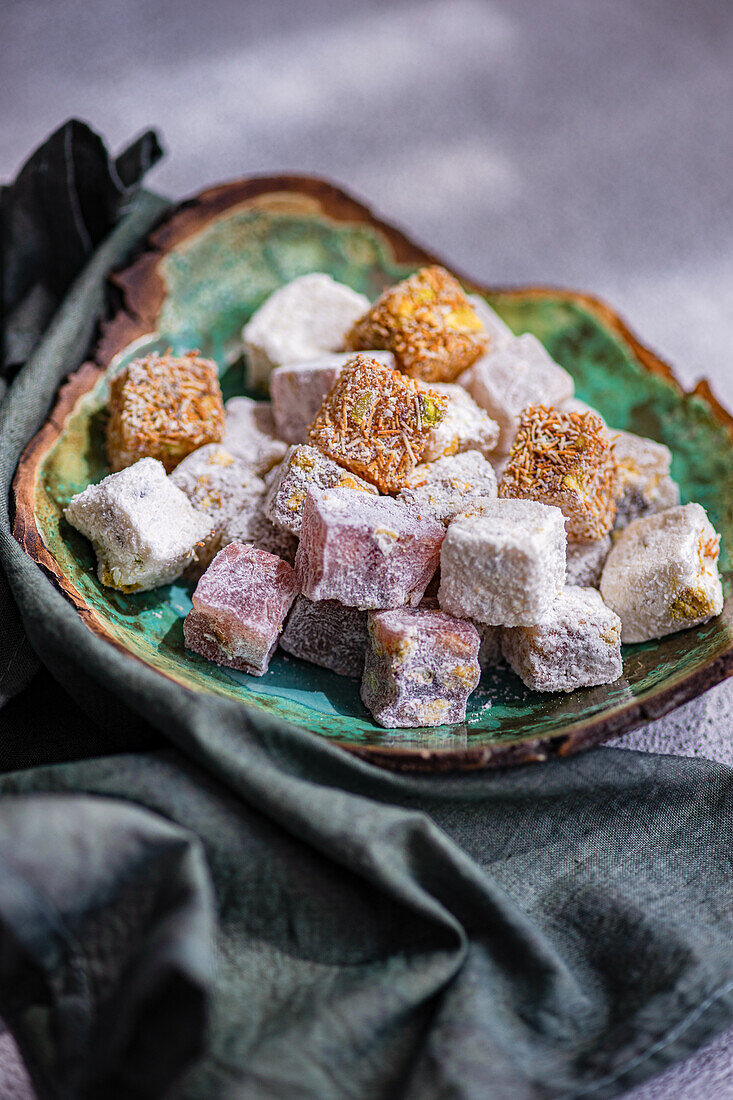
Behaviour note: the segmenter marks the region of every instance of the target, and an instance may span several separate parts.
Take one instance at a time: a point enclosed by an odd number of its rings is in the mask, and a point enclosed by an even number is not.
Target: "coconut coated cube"
[[[370,611],[368,618],[370,644],[367,649],[361,693],[362,700],[378,723],[386,728],[431,726],[460,723],[465,720],[467,699],[479,683],[480,673],[478,658],[480,639],[474,624],[439,611],[425,608],[413,609],[404,607],[394,610]]]
[[[304,504],[307,493],[311,487],[324,488],[342,487],[377,495],[375,487],[331,460],[314,447],[303,445],[291,447],[282,463],[274,473],[265,502],[265,513],[272,522],[296,535],[300,534]]]
[[[615,528],[619,529],[626,526],[631,520],[680,505],[680,489],[670,475],[672,456],[670,450],[664,445],[625,431],[612,432],[616,465],[616,485],[615,492],[617,507]]]
[[[407,486],[400,491],[396,499],[422,517],[429,517],[447,524],[460,513],[468,511],[484,502],[496,498],[497,486],[494,470],[488,461],[476,451],[470,451],[459,455],[441,458],[434,462],[418,465],[410,476]]]
[[[457,281],[444,268],[432,266],[423,268],[407,279],[385,291],[364,316],[358,320],[348,335],[346,346],[354,350],[377,348],[393,351],[399,369],[409,376],[429,382],[439,381],[451,382],[483,353],[488,345],[488,336],[474,309]]]
[[[313,601],[299,594],[291,610],[279,641],[280,648],[301,659],[331,670],[342,676],[360,678],[363,673],[365,654],[368,641],[367,626],[367,612],[345,606],[334,600]]]
[[[193,606],[184,623],[185,646],[215,663],[260,676],[266,671],[287,613],[298,592],[293,569],[281,559],[252,546],[233,542],[220,551],[199,581],[192,597]]]
[[[422,460],[427,463],[443,457],[470,451],[478,451],[487,457],[495,450],[499,436],[499,426],[475,402],[463,387],[449,383],[435,383],[430,387],[448,400],[445,415],[439,424],[429,432]]]
[[[376,486],[384,493],[396,493],[422,457],[430,431],[444,418],[447,400],[432,390],[419,387],[413,380],[364,355],[356,355],[345,367],[324,401],[309,431],[308,442],[333,460]]]
[[[568,536],[578,541],[600,539],[612,529],[616,511],[614,492],[616,472],[613,444],[602,421],[592,413],[565,412],[540,406],[530,406],[522,413],[518,432],[499,486],[499,497],[531,499],[559,507],[565,516]]]
[[[504,453],[509,451],[517,432],[521,413],[529,405],[559,406],[573,396],[574,386],[571,375],[554,361],[539,341],[530,333],[514,338],[482,357],[460,381],[480,407],[487,411],[490,417],[498,423],[500,432],[497,450]]]
[[[387,608],[419,603],[437,567],[444,530],[442,524],[430,519],[419,519],[403,506],[388,498],[342,488],[310,490],[306,498],[296,564],[296,571],[301,591],[312,600],[335,599],[348,606],[364,609]]]
[[[311,273],[297,278],[272,293],[243,328],[242,337],[247,361],[249,386],[266,388],[273,369],[287,363],[306,361],[343,348],[346,335],[353,324],[369,307],[369,299],[324,273]]]
[[[567,549],[567,562],[566,581],[567,585],[597,588],[599,584],[605,562],[611,548],[612,542],[610,534],[602,538],[583,542],[568,540]]]
[[[271,403],[262,401],[255,401],[243,395],[229,399],[225,407],[226,417],[223,445],[233,455],[249,465],[256,474],[263,476],[278,463],[282,460],[287,450],[287,444],[277,436]]]
[[[693,503],[634,520],[620,534],[605,563],[600,588],[605,603],[618,614],[622,622],[622,641],[628,643],[645,641],[703,623],[722,611],[724,599],[718,568],[719,538],[700,504]]]
[[[132,361],[114,376],[110,384],[109,411],[106,442],[109,462],[113,471],[119,471],[145,457],[159,459],[168,473],[188,454],[206,444],[221,441],[224,427],[224,412],[216,364],[193,351],[182,356],[152,354]]]
[[[534,501],[516,500],[496,500],[483,503],[479,514],[460,516],[449,525],[441,552],[440,606],[449,613],[492,625],[532,625],[540,620],[564,586],[566,565],[566,539],[564,521],[560,510]]]
[[[294,444],[305,442],[309,429],[324,399],[333,386],[346,363],[353,358],[353,352],[341,352],[322,356],[317,359],[285,365],[275,369],[270,378],[270,392],[276,428],[279,438]],[[391,369],[395,367],[394,356],[388,351],[369,351],[368,356]]]
[[[502,652],[511,667],[530,689],[546,692],[570,692],[578,688],[612,683],[622,675],[622,663],[620,647],[621,622],[618,616],[604,604],[600,594],[593,588],[569,586],[563,590],[541,621],[533,626],[505,628],[501,632]]]
[[[210,517],[194,508],[182,491],[173,484],[159,461],[147,457],[118,473],[112,474],[73,497],[64,513],[68,522],[92,541],[97,556],[99,581],[103,584],[126,592],[145,591],[171,582],[179,577],[194,557],[195,549],[211,535],[213,525]]]

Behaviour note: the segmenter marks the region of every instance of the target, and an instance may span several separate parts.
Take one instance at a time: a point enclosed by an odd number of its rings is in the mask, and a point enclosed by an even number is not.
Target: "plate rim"
[[[166,290],[158,265],[171,250],[219,218],[240,207],[318,214],[333,221],[372,225],[388,240],[396,261],[412,264],[436,263],[448,267],[473,292],[523,298],[562,297],[590,311],[619,337],[643,368],[672,384],[681,397],[695,397],[706,403],[715,419],[725,427],[733,447],[733,415],[717,400],[707,380],[701,378],[692,390],[686,392],[669,364],[643,343],[610,304],[593,294],[550,285],[484,286],[410,239],[404,231],[380,218],[369,207],[327,179],[306,175],[248,176],[209,188],[172,206],[163,214],[129,263],[108,276],[119,305],[102,324],[90,356],[61,383],[47,420],[24,448],[13,481],[13,535],[27,555],[37,563],[75,608],[86,627],[126,655],[187,691],[196,692],[165,671],[155,668],[116,639],[65,574],[44,541],[36,523],[35,500],[37,473],[46,455],[60,437],[79,400],[97,384],[111,360],[133,340],[152,331]],[[727,648],[694,671],[645,700],[631,700],[610,714],[601,712],[566,729],[517,743],[424,748],[356,744],[320,734],[327,742],[380,766],[407,771],[460,771],[537,762],[567,756],[623,734],[664,715],[733,675],[733,639]]]

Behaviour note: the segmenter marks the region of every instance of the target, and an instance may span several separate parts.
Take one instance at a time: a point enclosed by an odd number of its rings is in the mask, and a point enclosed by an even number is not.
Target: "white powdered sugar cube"
[[[449,525],[441,552],[441,578],[438,598],[442,608],[452,614],[492,625],[532,625],[540,620],[564,586],[566,566],[566,539],[564,517],[558,508],[527,500],[500,499],[482,504],[478,514],[458,517]]]
[[[612,543],[610,534],[598,539],[580,542],[573,540],[568,540],[567,549],[567,561],[566,584],[584,587],[598,587],[605,562],[611,549]]]
[[[419,464],[408,477],[407,484],[399,493],[396,499],[422,517],[430,517],[447,524],[459,514],[480,506],[485,502],[495,499],[497,495],[497,485],[495,473],[490,463],[476,450],[457,455],[441,458],[434,462]]]
[[[242,337],[247,358],[249,385],[265,387],[274,368],[284,364],[316,358],[324,353],[341,350],[350,327],[369,309],[369,299],[323,273],[313,273],[298,277],[271,294],[243,328]]]
[[[499,315],[486,301],[483,297],[477,294],[468,294],[467,298],[474,310],[483,328],[489,339],[488,348],[493,349],[514,338],[514,332]]]
[[[308,430],[325,398],[348,361],[354,357],[354,352],[340,352],[324,355],[312,360],[284,365],[276,368],[270,376],[270,392],[276,429],[279,437],[287,442],[296,444],[305,442]],[[387,351],[367,351],[366,355],[391,369],[395,369],[394,355]]]
[[[73,497],[64,513],[66,520],[93,543],[98,563],[98,575],[102,584],[128,592],[148,590],[175,581],[193,559],[196,547],[210,536],[213,524],[210,517],[194,508],[186,496],[167,476],[161,462],[151,458],[143,458],[120,472],[112,474]]]
[[[520,414],[529,405],[560,406],[573,396],[574,386],[572,376],[554,361],[539,341],[533,335],[524,334],[509,341],[483,356],[458,379],[479,405],[499,424],[500,433],[497,449],[504,454],[509,451],[518,428]]]
[[[718,568],[719,538],[701,505],[692,503],[633,520],[620,534],[605,563],[600,590],[604,600],[619,616],[622,622],[622,641],[628,643],[645,641],[703,623],[722,611],[724,599]]]
[[[672,453],[664,444],[621,430],[610,432],[614,441],[614,454],[617,466],[615,495],[617,506],[615,529],[623,528],[634,519],[680,505],[680,489],[670,475]]]
[[[622,661],[620,648],[621,622],[618,616],[605,605],[596,589],[569,585],[563,590],[541,621],[533,626],[504,628],[501,633],[502,652],[511,667],[530,689],[546,692],[570,692],[579,688],[611,683],[622,675]]]
[[[316,448],[308,445],[298,445],[290,448],[283,461],[272,474],[264,505],[265,514],[272,522],[296,535],[300,535],[305,497],[312,486],[320,489],[340,487],[378,495],[377,488],[339,465]]]
[[[256,401],[244,396],[230,398],[225,407],[225,427],[222,445],[233,455],[248,464],[261,477],[284,458],[288,445],[277,437],[271,403]]]
[[[438,425],[429,433],[421,461],[428,462],[447,456],[469,451],[478,451],[487,457],[495,450],[499,437],[499,426],[473,399],[463,387],[453,383],[433,383],[423,388],[436,391],[449,399],[445,415]]]

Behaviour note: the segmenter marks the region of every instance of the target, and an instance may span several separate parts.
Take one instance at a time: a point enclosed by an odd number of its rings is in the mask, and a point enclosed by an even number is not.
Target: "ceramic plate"
[[[386,731],[376,726],[360,701],[357,683],[278,652],[266,676],[257,678],[219,667],[184,649],[182,623],[191,605],[191,587],[182,583],[135,595],[120,594],[98,584],[91,545],[64,521],[61,513],[71,496],[108,473],[103,444],[107,375],[135,355],[154,348],[181,351],[196,347],[219,362],[225,397],[245,391],[239,336],[243,323],[274,289],[306,272],[324,271],[371,297],[425,262],[440,262],[332,185],[308,178],[248,179],[210,190],[174,209],[152,235],[145,252],[114,279],[123,306],[107,323],[92,358],[64,386],[50,420],[25,451],[16,479],[16,536],[30,556],[48,569],[90,629],[190,691],[218,693],[304,727],[378,763],[405,768],[464,768],[540,760],[592,745],[663,714],[728,676],[733,668],[730,550],[733,545],[733,421],[702,382],[692,394],[684,393],[667,366],[637,340],[610,308],[589,295],[547,288],[485,289],[464,278],[466,288],[481,293],[515,331],[534,333],[575,378],[577,396],[598,408],[610,424],[665,442],[674,452],[673,475],[680,484],[684,501],[700,501],[723,536],[721,559],[727,601],[722,616],[707,624],[651,643],[624,647],[624,676],[612,685],[565,694],[532,693],[508,670],[486,673],[470,702],[465,726]]]

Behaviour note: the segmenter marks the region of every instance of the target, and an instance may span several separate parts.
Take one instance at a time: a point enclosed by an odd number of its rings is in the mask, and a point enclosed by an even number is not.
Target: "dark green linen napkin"
[[[601,749],[571,760],[496,772],[439,778],[391,774],[351,757],[316,736],[223,698],[193,694],[91,635],[70,605],[11,538],[8,498],[10,481],[23,445],[41,423],[59,380],[83,359],[108,270],[126,256],[160,210],[161,201],[141,194],[122,223],[95,254],[0,408],[0,560],[31,643],[46,667],[83,709],[84,740],[145,736],[151,726],[176,748],[34,769],[0,779],[0,810],[27,802],[31,816],[48,814],[47,791],[64,798],[60,842],[21,833],[5,847],[36,890],[13,891],[0,873],[0,991],[13,1008],[10,1023],[45,1098],[163,1096],[159,1062],[169,1059],[165,1079],[173,1082],[200,1039],[209,921],[216,910],[216,964],[204,1057],[173,1095],[199,1100],[382,1098],[409,1100],[613,1097],[688,1054],[733,1021],[733,773],[709,762]],[[150,1014],[136,994],[140,966],[121,966],[116,930],[141,923],[119,898],[161,898],[151,883],[167,873],[161,818],[180,836],[200,838],[216,901],[207,898],[205,876],[186,862],[183,891],[197,919],[176,920],[177,890],[165,891],[153,929],[136,938],[151,966],[172,957],[191,998],[188,1009],[176,1004],[176,978]],[[78,1004],[63,997],[68,968],[40,933],[33,942],[36,982],[26,982],[12,960],[19,927],[41,928],[50,888],[67,874],[74,897],[60,913],[77,946],[74,972],[83,991],[83,1031],[74,1031]],[[153,1018],[179,1020],[176,1026],[150,1030],[150,1044],[136,1044],[134,1079],[125,1074],[124,1042],[94,1043],[94,1060],[78,1036],[100,1035],[119,1012],[127,1033],[142,1034]],[[139,858],[130,858],[120,800],[151,816]],[[64,843],[64,831],[100,839],[96,857],[86,866],[77,841]],[[39,761],[55,730],[51,709],[35,722]],[[93,827],[83,826],[90,799],[98,799]]]

